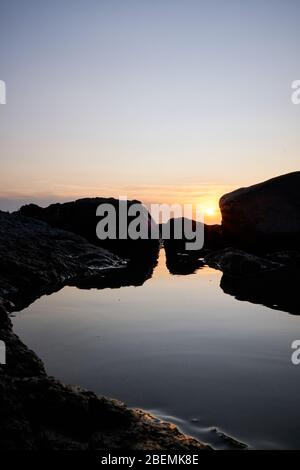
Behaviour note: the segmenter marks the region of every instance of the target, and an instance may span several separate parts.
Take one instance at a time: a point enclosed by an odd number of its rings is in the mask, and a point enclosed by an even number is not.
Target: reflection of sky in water
[[[185,431],[213,443],[212,435],[206,429],[213,426],[255,447],[300,447],[300,409],[299,405],[300,368],[291,364],[291,342],[300,337],[300,318],[261,306],[238,301],[222,292],[219,286],[221,273],[209,268],[200,269],[195,275],[171,276],[165,267],[164,252],[161,251],[160,260],[152,278],[141,287],[124,287],[120,289],[84,290],[68,287],[53,295],[43,297],[14,318],[15,330],[29,347],[35,350],[44,361],[48,372],[65,382],[79,384],[102,394],[118,398],[130,405],[152,410],[160,415],[172,417]]]

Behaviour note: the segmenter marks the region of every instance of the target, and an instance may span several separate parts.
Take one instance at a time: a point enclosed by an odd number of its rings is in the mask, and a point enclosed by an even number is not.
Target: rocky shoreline
[[[124,276],[118,275],[121,286],[123,277],[129,279],[125,276],[126,264],[122,259],[100,247],[96,247],[77,235],[50,227],[46,223],[18,215],[9,214],[0,211],[0,339],[6,343],[6,365],[0,366],[0,450],[98,450],[126,448],[128,450],[156,450],[197,451],[209,448],[195,439],[184,435],[173,424],[162,422],[140,410],[129,409],[121,402],[100,396],[75,386],[67,386],[48,376],[41,361],[34,352],[28,349],[14,333],[9,315],[12,311],[20,309],[29,304],[42,295],[51,293],[70,283],[90,282],[97,277],[100,282],[109,284],[115,276],[110,273],[124,272]]]
[[[93,198],[62,204],[54,204],[45,209],[29,204],[13,215],[0,211],[0,339],[6,343],[7,364],[0,366],[0,450],[103,450],[108,449],[197,451],[210,449],[210,447],[181,433],[173,424],[162,422],[141,410],[134,410],[119,402],[73,386],[66,386],[46,374],[43,364],[33,351],[29,350],[14,333],[9,316],[11,312],[22,309],[44,294],[50,294],[67,285],[89,288],[118,287],[125,285],[140,285],[152,275],[159,247],[157,241],[128,242],[99,242],[95,237],[95,206],[104,199]],[[205,244],[199,252],[184,252],[184,240],[165,240],[168,270],[175,274],[189,274],[205,264],[222,271],[221,287],[225,293],[232,295],[239,300],[248,301],[294,314],[300,314],[298,291],[300,276],[300,252],[298,243],[300,239],[300,171],[247,188],[243,188],[221,198],[222,225],[204,226]]]
[[[185,240],[166,240],[165,245],[167,260],[167,265],[171,273],[178,274],[190,274],[200,267],[206,264],[215,269],[221,270],[223,274],[220,285],[225,294],[233,295],[236,299],[264,305],[270,308],[287,312],[291,314],[300,315],[300,300],[298,294],[298,288],[300,280],[300,172],[292,172],[246,188],[241,188],[221,197],[219,203],[222,216],[222,225],[204,225],[204,247],[198,251],[185,251]],[[193,221],[194,226],[200,223]]]

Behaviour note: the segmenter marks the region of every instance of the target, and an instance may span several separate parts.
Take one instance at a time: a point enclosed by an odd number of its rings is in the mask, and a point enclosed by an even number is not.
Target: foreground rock
[[[42,363],[33,351],[29,350],[13,332],[9,313],[18,307],[26,305],[44,293],[50,293],[61,288],[65,283],[87,282],[100,276],[103,282],[112,282],[113,272],[119,275],[124,269],[124,262],[118,257],[103,249],[95,247],[79,236],[52,228],[43,222],[20,216],[0,212],[0,339],[6,342],[7,354],[7,364],[0,366],[0,450],[46,450],[51,449],[86,450],[129,449],[195,451],[208,448],[199,442],[180,433],[174,425],[160,422],[143,411],[129,409],[122,403],[102,397],[76,387],[65,386],[46,374]]]
[[[222,215],[222,224],[223,232],[226,237],[228,242],[236,246],[247,247],[251,249],[266,250],[282,248],[299,248],[300,230],[300,172],[289,173],[246,188],[238,189],[228,194],[222,196],[219,203]]]
[[[104,249],[95,247],[83,238],[71,233],[49,227],[46,223],[21,216],[8,214],[0,211],[0,295],[6,299],[26,297],[30,295],[34,297],[45,292],[48,288],[53,289],[55,285],[61,286],[69,280],[78,277],[89,277],[112,269],[125,267],[127,263],[117,256]]]

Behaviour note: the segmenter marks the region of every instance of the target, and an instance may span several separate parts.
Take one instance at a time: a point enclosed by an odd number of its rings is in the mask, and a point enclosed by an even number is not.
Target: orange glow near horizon
[[[144,203],[147,208],[150,209],[151,204],[178,204],[182,205],[187,204],[191,204],[195,209],[198,205],[204,214],[204,221],[208,224],[219,224],[221,220],[221,215],[219,209],[219,200],[222,195],[236,188],[236,186],[207,183],[208,184],[188,185],[143,185],[138,186],[128,185],[118,185],[86,186],[67,185],[65,186],[55,185],[51,187],[49,191],[39,191],[33,192],[29,190],[19,193],[11,191],[0,191],[0,208],[6,210],[1,201],[15,201],[15,208],[12,210],[17,210],[21,205],[33,202],[44,207],[56,202],[65,202],[87,197],[112,197],[117,198],[126,196],[129,199],[137,199]],[[193,209],[193,218],[196,218],[196,211]]]

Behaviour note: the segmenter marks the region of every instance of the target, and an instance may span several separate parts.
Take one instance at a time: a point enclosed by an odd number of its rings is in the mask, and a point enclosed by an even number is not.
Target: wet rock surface
[[[204,262],[215,269],[219,269],[225,273],[237,276],[251,276],[280,269],[284,267],[284,264],[262,257],[233,248],[226,248],[226,249],[210,253],[204,258]]]
[[[92,245],[78,235],[52,228],[43,222],[17,215],[0,212],[0,339],[6,343],[6,365],[0,365],[0,450],[108,450],[106,449],[196,451],[209,448],[197,441],[180,433],[174,425],[159,421],[143,411],[129,409],[122,403],[73,386],[66,386],[46,374],[43,364],[33,351],[29,350],[13,332],[9,314],[16,309],[29,304],[42,294],[51,293],[69,283],[74,285],[81,282],[90,282],[96,284],[101,281],[103,285],[113,285],[114,273],[118,273],[118,283],[122,284],[121,272],[126,271],[126,266],[121,258],[101,248]]]
[[[76,277],[89,277],[108,269],[125,267],[126,263],[119,257],[102,248],[98,248],[88,242],[83,238],[72,233],[49,227],[46,223],[26,217],[0,212],[0,296],[7,298],[21,298],[23,294],[27,297],[30,291],[34,297],[41,293],[50,286],[60,285]]]

